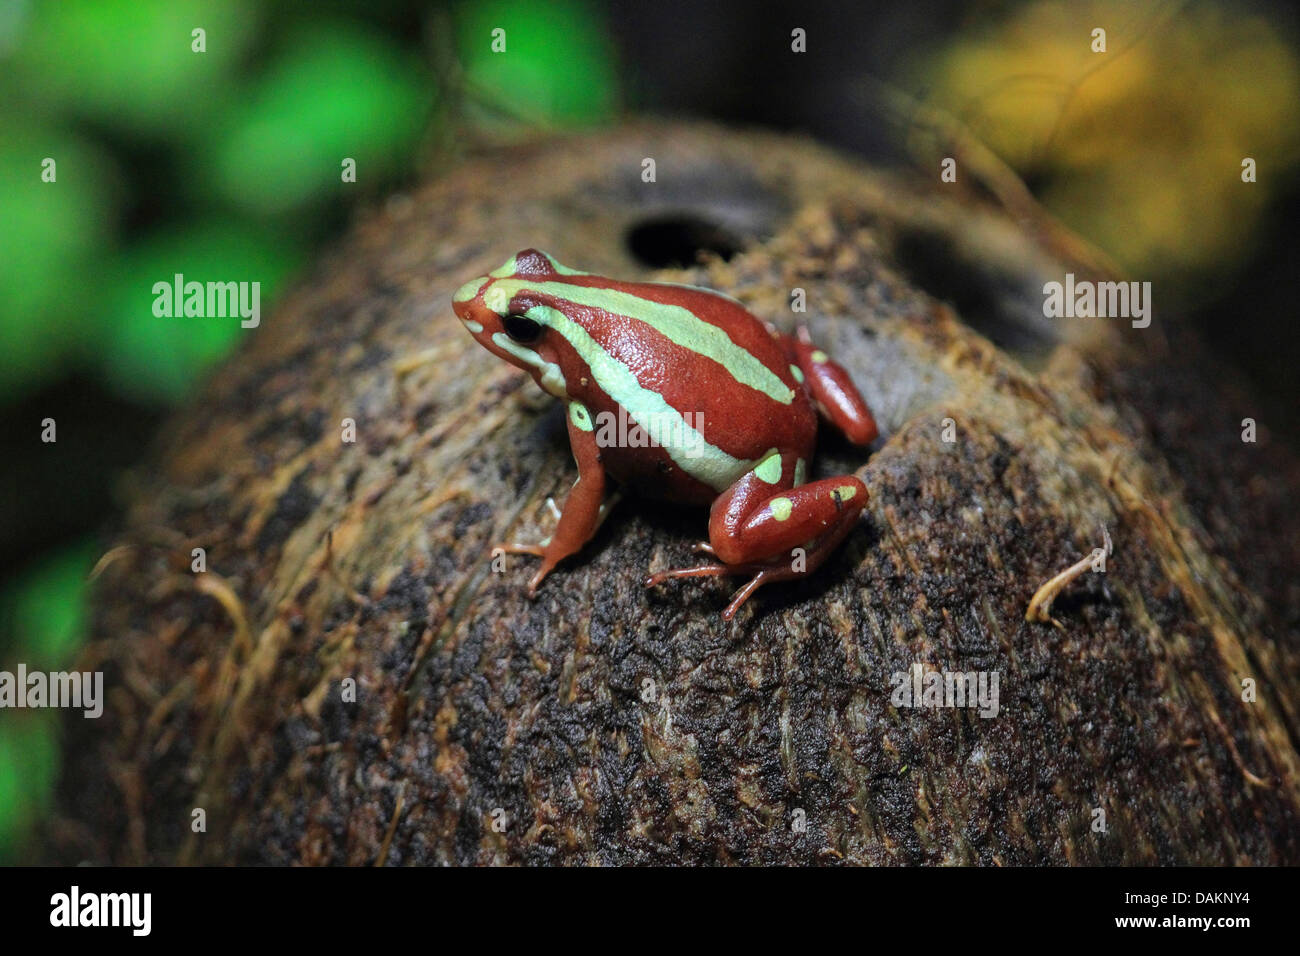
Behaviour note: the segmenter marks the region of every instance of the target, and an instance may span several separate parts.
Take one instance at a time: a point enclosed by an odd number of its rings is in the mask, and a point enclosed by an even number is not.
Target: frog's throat
[[[549,362],[536,352],[520,345],[509,338],[505,333],[493,333],[491,339],[494,345],[536,370],[536,378],[540,386],[549,393],[559,398],[567,398],[566,382],[561,369],[556,363]]]

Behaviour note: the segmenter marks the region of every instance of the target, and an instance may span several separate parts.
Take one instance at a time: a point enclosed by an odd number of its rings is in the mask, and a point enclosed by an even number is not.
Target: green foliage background
[[[70,374],[94,377],[108,391],[139,407],[168,407],[182,401],[245,333],[237,319],[154,317],[152,285],[178,272],[197,280],[261,282],[263,317],[317,246],[337,231],[354,204],[376,201],[417,173],[453,161],[466,143],[609,119],[618,103],[615,66],[598,12],[581,1],[480,0],[442,6],[396,0],[328,0],[316,3],[263,0],[0,0],[0,327],[0,405],[13,406]],[[103,545],[89,538],[72,547],[32,556],[24,571],[0,591],[0,670],[70,667],[84,636],[87,577]],[[0,710],[0,861],[19,859],[34,824],[49,805],[60,764],[57,719],[52,711]],[[508,57],[492,51],[493,29],[505,28]],[[357,183],[341,182],[343,158],[356,160]],[[56,160],[56,182],[41,180],[46,157]],[[204,30],[205,51],[194,50],[194,29]]]

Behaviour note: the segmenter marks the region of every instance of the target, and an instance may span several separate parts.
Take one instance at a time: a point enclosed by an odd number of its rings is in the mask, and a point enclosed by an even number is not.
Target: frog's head
[[[583,274],[562,266],[547,254],[535,249],[525,249],[496,269],[461,286],[453,296],[453,310],[478,342],[497,356],[530,373],[542,388],[560,397],[565,395],[563,374],[558,366],[543,355],[553,350],[546,348],[548,307],[544,284],[565,281],[566,277]]]

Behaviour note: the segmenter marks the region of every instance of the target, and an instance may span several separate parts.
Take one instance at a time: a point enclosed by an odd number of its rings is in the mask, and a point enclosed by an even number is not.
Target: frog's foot
[[[552,554],[548,556],[550,539],[540,544],[508,543],[501,543],[493,546],[490,553],[492,558],[505,554],[517,554],[528,555],[542,558],[542,564],[530,579],[527,588],[529,599],[536,597],[537,590],[541,583],[559,562],[560,558]]]
[[[722,615],[724,620],[730,621],[738,610],[758,588],[769,582],[806,577],[818,568],[839,545],[853,526],[845,523],[808,543],[805,556],[797,563],[787,559],[730,564],[720,563],[656,572],[645,579],[645,587],[653,587],[671,579],[679,578],[751,575],[751,580],[736,593]],[[715,554],[713,548],[707,544],[695,545],[694,551]]]
[[[534,598],[541,583],[558,562],[559,558],[553,556],[548,558],[550,538],[543,542],[538,544],[529,544],[513,542],[500,543],[493,546],[490,553],[492,558],[505,554],[518,554],[535,556],[543,559],[543,563],[531,578],[528,585],[528,593],[530,598]]]
[[[793,572],[784,564],[767,565],[749,564],[734,565],[712,564],[657,572],[646,578],[645,587],[653,587],[670,579],[681,578],[753,574],[751,580],[734,595],[730,603],[723,613],[724,620],[730,620],[756,589],[769,581],[790,577],[802,577],[807,572]]]

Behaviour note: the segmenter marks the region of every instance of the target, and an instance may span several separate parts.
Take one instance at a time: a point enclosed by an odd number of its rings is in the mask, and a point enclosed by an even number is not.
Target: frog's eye
[[[503,326],[508,336],[515,341],[527,344],[534,341],[541,335],[542,327],[539,323],[525,316],[516,314],[509,314],[504,317]]]

